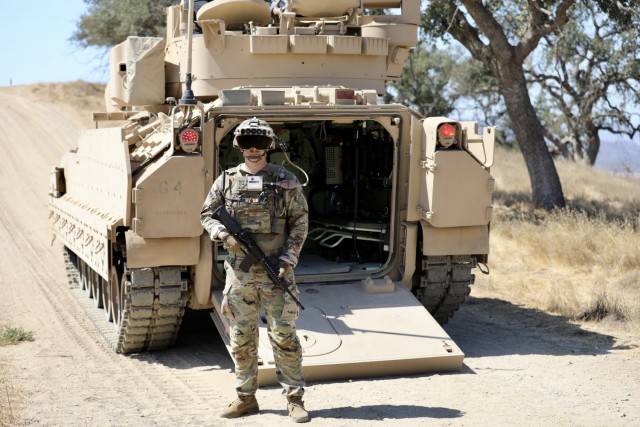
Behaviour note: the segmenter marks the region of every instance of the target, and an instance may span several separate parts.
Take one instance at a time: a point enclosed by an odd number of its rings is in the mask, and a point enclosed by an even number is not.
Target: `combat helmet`
[[[254,118],[245,120],[238,126],[234,132],[233,146],[242,149],[248,149],[252,147],[261,150],[271,150],[275,148],[275,135],[273,130],[266,121],[254,117]]]

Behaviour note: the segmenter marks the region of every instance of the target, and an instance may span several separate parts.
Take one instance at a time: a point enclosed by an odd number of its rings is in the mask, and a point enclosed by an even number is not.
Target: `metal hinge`
[[[137,188],[133,188],[135,189],[132,189],[132,203],[140,203],[142,200],[142,189]]]
[[[416,208],[418,213],[421,218],[427,221],[431,221],[432,218],[434,214],[434,212],[425,210],[420,206],[419,206]]]
[[[490,194],[494,192],[495,188],[495,179],[493,178],[489,178],[488,183],[488,191]]]
[[[421,168],[427,169],[430,173],[433,173],[435,171],[436,165],[433,159],[426,159],[428,160],[421,161],[420,164]]]
[[[138,218],[133,218],[132,223],[132,228],[134,232],[134,233],[139,234],[142,232],[143,226],[142,220]]]

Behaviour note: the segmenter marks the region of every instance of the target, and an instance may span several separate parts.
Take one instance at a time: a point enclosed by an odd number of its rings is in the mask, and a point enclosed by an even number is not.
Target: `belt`
[[[251,267],[256,264],[261,265],[259,261],[250,262],[250,258],[247,258],[245,254],[241,253],[242,254],[229,254],[227,260],[234,266],[236,266],[246,272],[248,272]],[[283,253],[284,249],[279,249],[268,251],[264,251],[267,258],[272,264],[278,265],[279,261],[279,256]]]

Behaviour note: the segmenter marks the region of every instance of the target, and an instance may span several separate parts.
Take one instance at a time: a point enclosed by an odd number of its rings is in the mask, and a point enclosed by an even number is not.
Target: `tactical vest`
[[[241,224],[243,228],[249,231],[256,242],[267,255],[276,255],[284,251],[287,236],[286,205],[286,190],[276,185],[280,181],[290,178],[290,173],[281,167],[269,164],[254,176],[241,170],[240,166],[225,171],[223,177],[223,193],[227,210]]]

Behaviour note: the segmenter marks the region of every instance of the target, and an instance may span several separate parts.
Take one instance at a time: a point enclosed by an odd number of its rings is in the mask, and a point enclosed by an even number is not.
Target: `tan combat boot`
[[[247,414],[255,413],[259,411],[258,403],[255,395],[239,395],[221,414],[221,418],[236,418],[241,416]]]
[[[309,415],[300,396],[291,396],[287,398],[288,402],[287,408],[290,416],[293,422],[300,423],[309,422]]]

